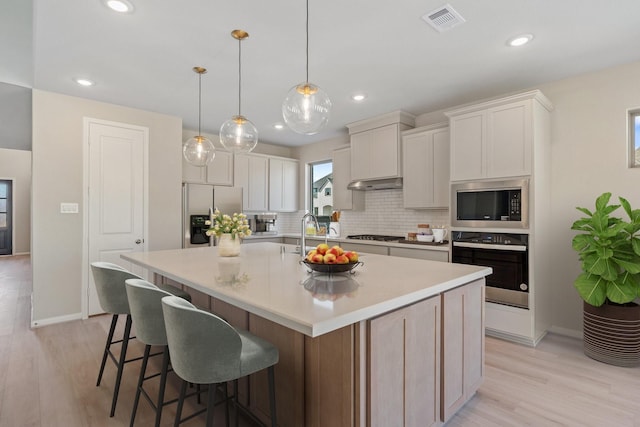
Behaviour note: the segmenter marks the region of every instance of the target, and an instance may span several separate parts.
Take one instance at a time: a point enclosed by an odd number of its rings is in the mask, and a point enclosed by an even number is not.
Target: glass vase
[[[222,257],[234,257],[240,255],[240,237],[236,236],[235,238],[229,233],[224,233],[219,236],[218,241],[218,255]]]

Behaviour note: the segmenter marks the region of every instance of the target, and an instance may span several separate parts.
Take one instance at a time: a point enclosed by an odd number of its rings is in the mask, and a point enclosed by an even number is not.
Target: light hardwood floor
[[[107,315],[34,329],[29,329],[31,284],[29,258],[25,256],[0,258],[0,427],[44,426],[127,426],[129,421],[139,364],[131,363],[126,368],[115,418],[107,417],[116,369],[108,363],[101,387],[95,385],[100,358],[110,319]],[[596,362],[584,356],[580,340],[550,334],[535,349],[492,338],[486,338],[486,379],[476,395],[446,426],[459,426],[631,426],[640,427],[640,368],[620,368]],[[136,426],[152,426],[153,414],[146,401],[141,401]],[[164,412],[162,425],[172,425],[176,405],[169,405]],[[171,397],[177,395],[178,383],[174,378],[167,386]],[[184,426],[202,425],[202,418],[195,418]],[[142,346],[132,343],[134,353],[142,354]],[[193,402],[184,408],[187,413],[197,407]]]

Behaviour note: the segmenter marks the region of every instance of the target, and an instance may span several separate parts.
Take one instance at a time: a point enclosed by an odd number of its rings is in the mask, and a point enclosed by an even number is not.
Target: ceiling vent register
[[[422,18],[436,30],[439,32],[443,32],[461,24],[465,22],[465,19],[456,11],[455,11],[451,5],[447,4],[422,16]]]

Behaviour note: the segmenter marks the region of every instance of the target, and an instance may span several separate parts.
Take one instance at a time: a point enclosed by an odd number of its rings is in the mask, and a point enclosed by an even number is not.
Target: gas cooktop
[[[347,236],[347,239],[363,240],[378,241],[390,242],[394,241],[398,241],[404,238],[404,237],[384,235],[366,234],[362,234],[360,235],[351,235]]]

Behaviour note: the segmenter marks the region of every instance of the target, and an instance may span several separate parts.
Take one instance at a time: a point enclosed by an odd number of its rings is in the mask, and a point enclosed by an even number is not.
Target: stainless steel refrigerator
[[[183,231],[183,248],[195,247],[206,245],[213,245],[215,239],[209,238],[205,233],[207,227],[203,222],[210,218],[211,211],[216,209],[225,214],[242,213],[242,188],[218,186],[203,184],[183,183],[182,192],[182,199],[183,209],[182,213]]]

